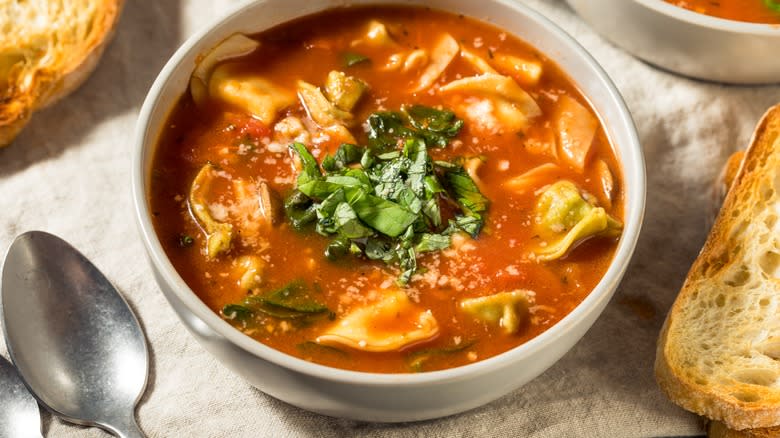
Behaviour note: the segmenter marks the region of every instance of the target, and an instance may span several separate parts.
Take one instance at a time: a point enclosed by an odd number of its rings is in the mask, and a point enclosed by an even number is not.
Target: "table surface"
[[[656,337],[666,313],[707,234],[712,206],[711,186],[729,153],[746,145],[756,121],[768,107],[780,101],[780,87],[739,87],[697,82],[654,69],[604,41],[575,16],[562,0],[530,0],[526,2],[559,24],[591,52],[615,81],[633,113],[647,160],[649,184],[645,225],[634,259],[614,299],[590,331],[563,359],[534,381],[500,400],[461,415],[413,424],[370,424],[324,417],[300,410],[265,395],[226,370],[199,346],[179,322],[154,283],[134,221],[130,192],[131,139],[137,114],[148,89],[163,64],[188,35],[242,2],[201,0],[127,1],[115,39],[95,72],[84,86],[65,100],[37,114],[16,142],[0,152],[0,247],[7,247],[17,234],[37,228],[58,234],[85,252],[123,292],[140,317],[149,339],[152,361],[148,389],[138,408],[139,425],[151,436],[371,436],[380,437],[413,436],[636,437],[695,436],[703,434],[702,421],[667,401],[654,383],[652,370]],[[103,431],[72,426],[44,413],[44,434],[51,437],[106,436]]]

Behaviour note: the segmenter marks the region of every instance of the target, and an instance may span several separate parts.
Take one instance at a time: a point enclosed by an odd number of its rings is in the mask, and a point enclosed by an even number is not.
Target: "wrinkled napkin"
[[[15,143],[0,152],[0,247],[3,251],[18,233],[34,229],[48,230],[65,238],[90,257],[123,292],[140,317],[149,340],[152,361],[148,389],[137,411],[139,424],[150,437],[413,436],[626,437],[695,436],[703,433],[701,420],[671,404],[657,388],[652,374],[656,337],[690,265],[704,241],[709,225],[712,184],[729,153],[746,145],[756,121],[769,106],[780,101],[780,87],[739,87],[697,82],[655,69],[629,56],[597,35],[561,0],[530,0],[526,2],[556,22],[590,51],[615,81],[633,114],[645,152],[649,180],[647,210],[642,236],[627,274],[610,305],[584,338],[560,361],[537,379],[507,396],[472,411],[442,419],[409,424],[371,424],[325,417],[292,407],[254,389],[218,363],[184,329],[154,282],[135,223],[130,193],[131,142],[137,114],[150,85],[170,55],[191,34],[242,1],[180,0],[151,1],[128,0],[115,38],[95,73],[76,93],[36,116]],[[71,425],[44,413],[44,434],[48,437],[107,437],[104,431]]]

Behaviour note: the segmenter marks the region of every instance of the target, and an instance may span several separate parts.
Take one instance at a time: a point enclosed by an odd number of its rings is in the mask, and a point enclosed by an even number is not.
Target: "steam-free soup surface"
[[[732,20],[748,22],[771,24],[780,24],[780,1],[774,0],[664,0],[670,3],[699,13]]]
[[[561,320],[591,292],[610,264],[621,232],[624,200],[620,167],[599,121],[571,80],[550,60],[509,33],[469,18],[421,8],[338,9],[296,21],[251,37],[236,36],[202,58],[190,88],[173,109],[159,143],[153,165],[150,196],[156,230],[166,253],[184,280],[207,305],[244,333],[275,349],[306,360],[345,369],[385,373],[418,372],[450,368],[489,358],[526,342]]]

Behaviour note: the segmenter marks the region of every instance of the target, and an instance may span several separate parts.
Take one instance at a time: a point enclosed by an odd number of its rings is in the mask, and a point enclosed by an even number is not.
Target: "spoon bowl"
[[[78,424],[102,427],[120,437],[144,436],[135,422],[134,409],[146,386],[148,367],[148,353],[144,335],[136,318],[125,300],[99,270],[84,256],[62,239],[44,232],[34,231],[20,235],[12,244],[5,259],[0,286],[0,303],[7,347],[21,377],[42,405],[64,419]]]
[[[4,358],[0,357],[0,396],[0,438],[41,438],[41,428],[40,413],[35,399],[28,391],[13,365]]]

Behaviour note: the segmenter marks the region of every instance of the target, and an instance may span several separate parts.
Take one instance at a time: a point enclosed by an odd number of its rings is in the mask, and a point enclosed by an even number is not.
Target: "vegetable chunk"
[[[328,329],[321,335],[316,338],[317,343],[334,346],[345,346],[362,351],[379,352],[397,351],[409,346],[432,339],[439,333],[438,323],[431,312],[421,310],[414,305],[403,291],[396,290],[391,292],[383,292],[387,295],[379,302],[356,310],[346,316]]]
[[[233,226],[228,223],[222,223],[215,220],[210,213],[206,199],[210,186],[214,177],[214,166],[210,163],[208,163],[201,168],[192,183],[189,195],[189,207],[193,215],[206,234],[206,254],[209,259],[214,259],[221,253],[226,252],[230,249],[233,233]]]
[[[536,259],[542,261],[550,261],[564,257],[568,252],[587,239],[595,236],[610,237],[618,237],[622,231],[622,223],[608,215],[604,208],[597,207],[586,201],[575,184],[565,180],[556,183],[551,186],[541,195],[536,207],[536,231],[544,241],[544,246],[540,246],[535,252]]]
[[[352,124],[354,117],[350,112],[341,109],[334,105],[323,93],[318,87],[301,80],[298,80],[298,94],[303,105],[309,115],[319,126],[324,128],[336,125],[348,125]]]
[[[351,111],[362,97],[368,87],[366,83],[354,77],[345,75],[345,73],[337,71],[331,71],[328,75],[325,85],[324,93],[327,99],[340,109],[346,111]]]
[[[460,302],[460,309],[475,318],[489,324],[499,326],[505,334],[510,334],[518,332],[523,321],[527,317],[529,305],[529,297],[530,291],[522,290],[515,290],[517,291],[504,292],[482,297],[465,299]]]

